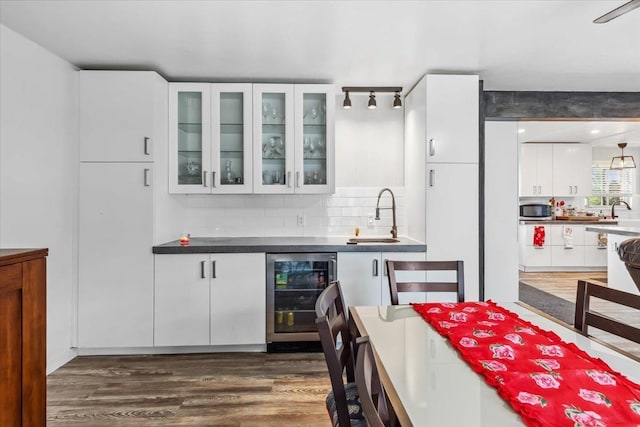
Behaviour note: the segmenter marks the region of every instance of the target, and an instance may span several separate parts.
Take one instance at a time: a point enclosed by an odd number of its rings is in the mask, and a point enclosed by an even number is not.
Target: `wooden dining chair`
[[[334,427],[355,427],[366,426],[358,392],[354,379],[354,362],[352,348],[352,340],[339,281],[332,281],[316,300],[316,324],[328,369],[332,388],[326,399],[326,405]],[[347,382],[343,381],[345,372]]]
[[[383,387],[381,383],[373,353],[368,337],[362,337],[357,339],[359,349],[356,362],[355,373],[356,384],[365,418],[369,427],[388,427],[392,425],[388,408],[389,408]]]
[[[590,326],[627,339],[640,344],[640,328],[627,324],[600,313],[593,311],[590,306],[590,302],[591,298],[596,298],[614,303],[634,309],[640,310],[640,296],[619,290],[610,288],[587,281],[579,280],[577,290],[574,327],[587,337],[588,333],[588,327]]]
[[[459,260],[453,261],[402,261],[386,260],[391,301],[391,305],[398,305],[398,293],[403,292],[453,292],[457,294],[457,302],[464,302],[464,266],[463,261]],[[400,271],[454,271],[456,277],[455,281],[410,281],[402,282],[397,280],[397,272]]]

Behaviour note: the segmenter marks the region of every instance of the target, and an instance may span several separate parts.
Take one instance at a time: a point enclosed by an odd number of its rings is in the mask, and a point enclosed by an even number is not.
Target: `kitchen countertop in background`
[[[181,246],[178,240],[172,241],[153,247],[153,254],[222,253],[241,253],[260,252],[277,253],[332,252],[426,252],[426,244],[406,237],[397,237],[400,241],[396,243],[369,243],[347,244],[347,240],[354,236],[342,237],[298,237],[284,236],[282,237],[192,237],[189,246]],[[359,236],[363,237],[379,237],[377,236]]]

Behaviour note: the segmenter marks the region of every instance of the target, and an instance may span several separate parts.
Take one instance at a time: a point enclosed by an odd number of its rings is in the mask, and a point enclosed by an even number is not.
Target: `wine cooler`
[[[315,320],[315,307],[316,299],[331,281],[335,280],[337,272],[337,259],[335,253],[296,253],[294,254],[267,254],[267,305],[266,334],[268,343],[289,342],[319,341]]]

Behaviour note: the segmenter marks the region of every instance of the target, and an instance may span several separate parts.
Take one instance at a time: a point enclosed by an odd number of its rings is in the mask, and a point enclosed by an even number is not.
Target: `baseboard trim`
[[[138,347],[116,348],[78,348],[78,355],[83,356],[106,355],[143,355],[166,354],[210,353],[233,352],[266,352],[267,348],[266,344],[255,344],[253,345],[236,345],[214,346],[196,346]]]
[[[47,357],[47,362],[46,375],[50,374],[62,366],[66,364],[78,356],[78,352],[76,348],[71,348],[63,353],[55,355],[56,356]]]
[[[527,266],[519,265],[519,271],[524,272],[584,272],[603,271],[607,271],[607,266],[587,267],[555,267],[547,266],[539,267]]]

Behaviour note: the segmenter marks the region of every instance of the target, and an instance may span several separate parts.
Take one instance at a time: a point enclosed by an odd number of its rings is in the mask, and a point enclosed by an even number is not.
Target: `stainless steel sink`
[[[366,238],[362,238],[356,237],[358,238],[350,238],[347,243],[396,243],[400,241],[400,240],[396,238],[374,237]]]

